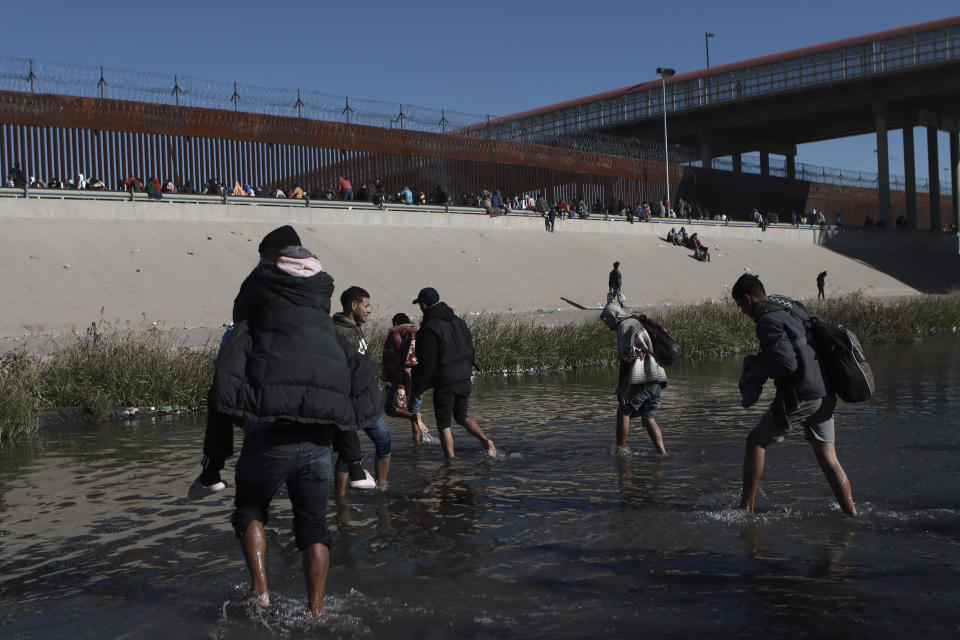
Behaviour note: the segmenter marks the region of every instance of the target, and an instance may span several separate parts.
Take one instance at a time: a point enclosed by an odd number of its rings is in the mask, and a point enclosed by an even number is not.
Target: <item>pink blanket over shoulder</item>
[[[283,256],[279,256],[276,260],[276,266],[283,271],[297,277],[309,277],[318,274],[323,270],[320,262],[316,257],[300,258],[294,258]]]

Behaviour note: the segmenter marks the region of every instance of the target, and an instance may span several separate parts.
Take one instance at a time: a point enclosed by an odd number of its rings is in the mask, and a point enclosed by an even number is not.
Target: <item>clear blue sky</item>
[[[705,67],[704,32],[711,31],[710,62],[715,65],[958,14],[960,5],[956,0],[924,0],[920,2],[865,0],[786,2],[771,0],[642,2],[625,0],[488,0],[479,3],[408,0],[404,2],[366,2],[171,0],[159,3],[120,2],[113,0],[85,3],[50,0],[37,5],[27,2],[5,2],[0,12],[3,25],[0,55],[186,75],[272,87],[316,89],[327,93],[402,102],[469,113],[503,115],[656,78],[654,68],[667,65],[681,72]],[[855,170],[876,171],[875,138],[868,136],[800,147],[798,161]],[[890,133],[891,172],[902,174],[902,143],[899,133]],[[915,136],[918,179],[926,177],[926,137],[920,129]],[[948,167],[946,137],[941,134],[941,168]]]

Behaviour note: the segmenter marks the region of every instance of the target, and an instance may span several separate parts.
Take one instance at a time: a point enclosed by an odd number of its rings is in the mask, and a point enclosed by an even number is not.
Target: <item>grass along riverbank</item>
[[[40,409],[78,407],[95,417],[103,417],[118,407],[171,406],[202,407],[211,381],[215,345],[199,348],[180,347],[155,330],[102,336],[95,332],[68,340],[50,355],[30,355],[20,351],[0,356],[0,441],[35,429]],[[550,370],[615,364],[615,334],[597,320],[545,327],[534,323],[483,318],[472,323],[480,374]],[[854,330],[865,345],[916,339],[935,331],[955,331],[960,324],[960,294],[941,296],[922,296],[887,302],[854,295],[810,305],[816,314]],[[732,302],[704,303],[665,308],[649,314],[668,328],[687,358],[728,357],[757,349],[753,323]],[[368,332],[372,358],[379,362],[386,327],[377,327]]]

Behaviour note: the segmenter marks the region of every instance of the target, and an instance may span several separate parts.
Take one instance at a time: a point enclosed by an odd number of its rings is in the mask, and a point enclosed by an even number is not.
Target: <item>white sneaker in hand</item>
[[[204,485],[198,477],[191,485],[188,491],[188,499],[193,500],[199,500],[207,497],[224,490],[227,486],[222,480],[211,485]]]
[[[374,479],[368,471],[364,470],[365,478],[361,480],[353,481],[352,479],[349,483],[350,487],[356,489],[376,489],[376,483]]]

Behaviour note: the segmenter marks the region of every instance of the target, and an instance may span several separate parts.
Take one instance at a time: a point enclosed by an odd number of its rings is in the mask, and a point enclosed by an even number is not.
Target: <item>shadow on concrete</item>
[[[896,230],[875,230],[860,228],[849,228],[840,231],[828,229],[821,229],[816,236],[818,244],[848,258],[853,259],[884,273],[924,293],[946,293],[960,287],[960,238],[956,235],[935,232]]]
[[[593,308],[584,306],[576,302],[565,297],[560,296],[562,300],[577,309],[584,310],[593,310]]]

